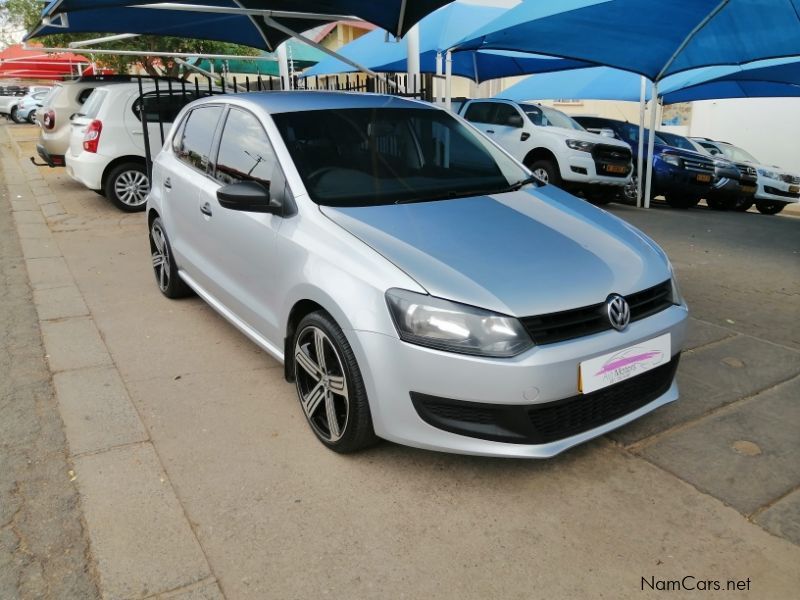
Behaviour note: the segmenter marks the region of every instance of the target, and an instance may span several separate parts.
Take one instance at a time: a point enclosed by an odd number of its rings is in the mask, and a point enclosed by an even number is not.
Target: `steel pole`
[[[646,99],[647,79],[641,75],[640,106],[639,133],[637,160],[637,207],[642,207],[643,189],[643,185],[644,147],[644,133],[645,127]]]
[[[658,81],[655,81],[652,88],[651,99],[650,130],[648,138],[647,167],[647,174],[644,201],[644,208],[649,208],[650,204],[652,188],[652,173],[654,146],[657,121],[658,103]]]

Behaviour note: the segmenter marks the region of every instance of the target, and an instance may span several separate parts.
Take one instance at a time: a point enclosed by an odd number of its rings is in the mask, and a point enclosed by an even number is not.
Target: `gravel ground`
[[[9,195],[4,182],[13,181],[13,175],[0,172],[0,342],[0,600],[52,598],[90,600],[98,597],[77,491],[71,479],[64,434],[50,375],[45,361],[37,315],[10,207]]]

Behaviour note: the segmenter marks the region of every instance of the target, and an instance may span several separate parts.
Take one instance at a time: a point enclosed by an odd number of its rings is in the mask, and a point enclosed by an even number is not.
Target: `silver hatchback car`
[[[609,431],[679,398],[675,378],[688,315],[666,255],[651,239],[621,220],[552,186],[540,186],[520,163],[456,115],[421,102],[379,95],[317,92],[269,92],[215,97],[193,102],[182,111],[155,163],[147,213],[155,278],[163,294],[172,299],[194,291],[263,349],[285,364],[285,378],[296,385],[300,406],[317,438],[334,451],[353,452],[381,438],[417,447],[469,454],[544,458]]]

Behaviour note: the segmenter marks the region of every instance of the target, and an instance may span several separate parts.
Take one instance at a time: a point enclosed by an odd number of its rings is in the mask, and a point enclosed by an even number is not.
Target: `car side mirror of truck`
[[[519,114],[509,115],[507,122],[507,126],[512,127],[519,128],[523,127],[523,120],[522,116],[518,115]]]
[[[233,210],[274,214],[282,215],[283,207],[281,202],[271,197],[269,182],[243,181],[225,185],[218,189],[217,198],[221,207]]]

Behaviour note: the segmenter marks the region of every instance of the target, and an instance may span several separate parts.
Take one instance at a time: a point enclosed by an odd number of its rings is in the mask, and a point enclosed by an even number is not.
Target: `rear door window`
[[[471,122],[489,124],[493,123],[493,115],[495,111],[496,104],[488,102],[472,102],[467,108],[464,118]]]
[[[183,125],[179,143],[172,145],[178,159],[203,172],[207,172],[210,163],[210,159],[215,132],[224,107],[217,105],[197,107],[188,114]]]

